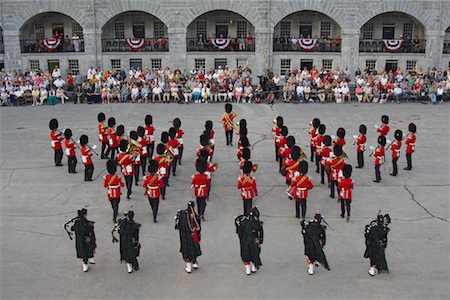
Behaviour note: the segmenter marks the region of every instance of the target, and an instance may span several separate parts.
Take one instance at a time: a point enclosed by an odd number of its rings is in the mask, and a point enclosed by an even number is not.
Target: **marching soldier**
[[[116,132],[114,128],[116,124],[116,122],[115,118],[111,117],[108,120],[108,135],[109,149],[111,153],[111,157],[110,158],[114,160],[118,150],[119,144],[117,140],[117,137]]]
[[[397,176],[398,172],[398,169],[397,162],[400,156],[400,151],[402,144],[402,142],[403,134],[401,130],[397,129],[394,134],[395,139],[392,143],[391,142],[390,149],[392,153],[392,161],[393,169],[392,173],[389,174],[392,176]]]
[[[281,127],[283,127],[284,122],[283,117],[279,116],[277,116],[277,117],[274,121],[274,127],[272,128],[272,132],[274,132],[275,136],[274,140],[275,148],[275,160],[278,161],[279,159],[278,153],[279,149],[279,144],[281,137]]]
[[[185,270],[187,273],[191,273],[193,268],[198,270],[198,257],[202,255],[200,246],[201,236],[201,222],[199,216],[195,212],[194,207],[195,205],[193,201],[190,201],[186,210],[179,210],[176,217],[175,230],[179,230],[181,246],[180,244],[180,251],[184,260],[186,264]]]
[[[120,124],[122,125],[118,125],[115,131],[116,135],[116,141],[117,145],[120,145],[120,143],[123,139],[127,140],[127,137],[125,135],[125,129],[124,125]]]
[[[208,146],[211,150],[212,155],[213,155],[215,147],[215,142],[214,138],[215,132],[213,129],[213,123],[211,120],[207,120],[205,123],[205,134],[208,133],[207,135],[209,138]]]
[[[205,220],[204,216],[206,205],[206,199],[210,195],[208,194],[210,181],[209,182],[208,177],[205,173],[207,169],[207,161],[203,158],[198,158],[196,161],[196,169],[198,173],[192,175],[191,188],[195,189],[194,190],[194,196],[196,197],[198,213],[199,217],[204,221]]]
[[[239,163],[239,167],[242,172],[242,170],[244,165],[246,161],[250,161],[251,157],[251,150],[248,148],[246,148],[242,150],[242,154],[241,159]],[[256,173],[258,169],[258,165],[253,163],[252,172]]]
[[[338,128],[336,133],[337,137],[333,142],[333,144],[339,145],[343,148],[346,143],[345,139],[345,135],[346,133],[345,129],[341,127],[342,128]]]
[[[320,168],[321,155],[321,151],[323,146],[323,138],[326,130],[326,126],[324,124],[320,124],[318,127],[316,136],[314,141],[315,145],[316,163],[316,173],[318,173],[320,172],[319,168]]]
[[[130,131],[129,149],[128,150],[133,159],[133,164],[135,181],[135,185],[138,185],[139,180],[140,168],[141,164],[140,155],[142,147],[142,146],[143,145],[138,142],[139,136],[137,132],[135,131]]]
[[[326,227],[325,225],[321,225],[322,217],[319,213],[316,213],[313,220],[309,222],[302,220],[301,222],[302,232],[304,240],[305,254],[308,258],[307,262],[308,264],[308,274],[313,275],[314,273],[314,267],[318,267],[320,262],[327,270],[330,270],[325,254],[323,251],[323,249],[326,243],[326,232],[325,234]]]
[[[82,163],[83,163],[85,167],[84,178],[85,181],[92,181],[92,178],[94,170],[94,166],[91,158],[94,154],[91,150],[91,149],[88,145],[89,139],[88,141],[88,136],[83,134],[80,138],[80,143],[81,147],[80,150],[82,158]]]
[[[262,264],[260,258],[261,246],[263,243],[264,235],[263,226],[263,222],[259,220],[259,212],[257,207],[253,207],[250,211],[248,215],[241,215],[235,218],[236,233],[239,235],[241,258],[245,266],[245,270],[246,276],[256,272]]]
[[[286,166],[287,166],[292,159],[291,156],[291,151],[293,146],[296,144],[295,137],[291,135],[289,136],[288,136],[286,141],[286,145],[284,148],[280,149],[280,157],[282,161],[282,168],[280,173],[284,176],[286,176],[285,171]]]
[[[198,149],[197,149],[196,153],[197,159],[200,155],[200,153],[202,150],[206,150],[208,153],[208,160],[210,161],[212,157],[212,152],[210,148],[208,147],[209,139],[207,135],[203,134],[200,137],[200,144],[202,147]]]
[[[352,173],[352,165],[346,164],[342,170],[344,178],[340,179],[338,182],[339,199],[341,203],[341,218],[345,218],[345,210],[347,213],[347,219],[346,217],[347,223],[350,219],[351,213],[352,191],[354,187],[353,180],[350,178]]]
[[[409,133],[406,137],[405,140],[406,147],[406,151],[407,167],[403,169],[406,170],[411,170],[412,168],[412,153],[415,152],[415,147],[416,137],[415,132],[416,134],[416,126],[414,123],[410,123],[408,127]]]
[[[370,258],[370,267],[368,273],[372,276],[374,276],[378,273],[383,273],[381,272],[389,273],[389,271],[386,260],[385,255],[385,250],[387,246],[387,237],[390,230],[388,226],[391,222],[389,214],[384,215],[384,216],[379,213],[376,220],[371,221],[371,223],[365,226],[365,239],[366,249],[364,254],[364,258]]]
[[[251,161],[246,161],[243,166],[243,174],[240,175],[237,182],[237,188],[241,190],[241,194],[243,201],[243,207],[244,215],[248,215],[252,207],[253,203],[253,198],[258,195],[258,191],[257,187],[256,180],[251,174],[253,169],[253,165]]]
[[[239,140],[240,141],[240,145],[239,149],[237,153],[237,157],[239,161],[240,160],[242,156],[242,153],[243,149],[250,149],[250,145],[251,146],[247,137],[245,136],[241,136]]]
[[[357,145],[357,158],[358,166],[355,167],[357,168],[363,168],[364,166],[364,153],[366,150],[366,137],[367,127],[363,124],[361,124],[359,128],[359,132],[360,134],[356,138],[355,144]]]
[[[98,124],[98,133],[99,143],[100,141],[102,145],[101,152],[101,159],[107,159],[109,155],[110,151],[109,147],[108,146],[108,140],[107,131],[108,127],[104,124],[106,119],[104,112],[100,112],[97,118],[99,123]]]
[[[177,139],[176,138],[177,131],[175,127],[171,127],[169,130],[169,136],[170,138],[167,144],[168,146],[168,150],[173,154],[172,169],[173,176],[176,176],[176,170],[179,157],[179,149],[180,145]]]
[[[107,170],[108,174],[104,176],[104,187],[107,188],[107,196],[113,210],[113,218],[112,220],[115,225],[117,219],[118,213],[121,194],[121,187],[124,187],[124,184],[122,180],[119,176],[115,175],[117,168],[117,163],[113,160],[107,160]]]
[[[311,127],[309,131],[308,132],[311,136],[310,141],[311,155],[311,159],[310,157],[311,162],[314,162],[314,157],[316,149],[315,139],[316,137],[318,128],[320,124],[320,119],[316,118],[314,118],[310,123]]]
[[[295,199],[296,218],[300,218],[300,205],[301,207],[301,214],[303,221],[305,218],[307,206],[307,202],[308,190],[312,189],[314,186],[310,178],[306,175],[308,171],[308,163],[305,161],[301,161],[299,168],[299,175],[292,180],[287,192],[290,197]]]
[[[280,134],[281,138],[279,139],[278,148],[278,154],[279,170],[280,174],[283,166],[283,159],[281,156],[281,155],[287,147],[287,141],[288,129],[286,126],[282,126],[280,130]]]
[[[73,233],[69,232],[67,228],[69,224],[74,223],[71,227],[71,231],[75,232],[76,249],[77,257],[82,260],[82,266],[83,272],[87,272],[89,269],[88,263],[95,264],[94,256],[96,248],[96,239],[94,231],[94,222],[87,220],[87,209],[83,208],[77,212],[77,217],[70,220],[64,225],[64,228],[68,234],[71,241]]]
[[[150,160],[148,166],[149,175],[145,176],[143,186],[146,190],[146,195],[148,198],[153,214],[153,222],[157,224],[157,217],[159,204],[159,200],[161,193],[161,189],[165,187],[163,180],[161,180],[158,174],[158,162],[155,160]]]
[[[55,166],[62,166],[62,163],[61,163],[63,155],[62,147],[61,143],[63,140],[62,134],[58,129],[58,123],[57,119],[51,119],[49,123],[51,143],[52,148],[54,151],[54,158]]]
[[[134,163],[134,157],[130,154],[128,152],[128,141],[124,140],[121,140],[119,147],[119,153],[117,156],[117,161],[121,168],[122,173],[125,179],[125,183],[127,188],[127,199],[130,199],[130,196],[132,192],[132,187],[133,177],[135,170],[133,165]]]
[[[64,132],[65,141],[64,141],[66,149],[66,155],[68,158],[68,172],[71,173],[77,173],[76,169],[77,161],[75,150],[77,147],[75,143],[72,138],[72,133],[71,129],[67,128]]]
[[[201,150],[200,153],[199,158],[204,158],[207,162],[207,168],[205,172],[205,173],[207,176],[209,183],[208,196],[205,201],[209,201],[209,196],[211,192],[212,174],[213,173],[218,169],[218,165],[219,164],[215,163],[214,164],[209,161],[208,162],[208,157],[209,153],[205,150]]]
[[[286,179],[286,184],[290,185],[292,181],[298,173],[300,165],[300,162],[305,158],[304,154],[302,158],[302,151],[300,147],[295,145],[291,148],[290,154],[291,158],[288,163],[284,166],[282,170],[282,174],[285,173]]]
[[[144,127],[140,126],[138,126],[137,131],[138,135],[138,139],[137,142],[141,145],[140,150],[140,154],[139,152],[140,158],[142,171],[142,175],[145,176],[147,162],[148,152],[148,142],[145,136],[145,131]]]
[[[345,161],[344,160],[346,157],[340,145],[334,145],[333,150],[333,154],[334,158],[328,161],[328,165],[330,168],[329,182],[330,186],[330,196],[331,198],[335,198],[335,186],[337,189],[338,180],[343,177],[342,176],[342,170],[345,165]]]
[[[382,122],[381,126],[375,125],[376,131],[381,135],[386,137],[388,134],[390,130],[390,127],[388,126],[389,122],[389,118],[387,115],[383,115],[381,118],[381,122]]]
[[[178,162],[180,166],[181,164],[182,166],[182,158],[184,150],[184,143],[183,139],[184,131],[180,129],[181,127],[181,121],[179,118],[175,118],[173,121],[173,126],[176,130],[176,132],[175,137],[179,144],[178,148],[179,152]],[[212,121],[211,123],[211,130],[212,128]]]
[[[332,149],[330,148],[332,141],[331,136],[327,135],[326,134],[323,138],[323,146],[320,152],[321,159],[320,164],[321,184],[324,184],[325,174],[326,173],[328,178],[327,179],[329,184],[330,182],[329,174],[330,172],[329,167],[327,163],[331,158],[332,160],[332,154],[333,156]]]
[[[375,158],[375,171],[376,179],[373,181],[379,183],[381,180],[380,165],[384,164],[385,156],[385,152],[386,138],[383,134],[378,137],[378,144],[377,148],[373,151],[373,155]]]
[[[140,270],[137,258],[140,254],[140,250],[141,246],[139,242],[139,233],[141,224],[134,222],[134,212],[130,210],[125,214],[125,218],[119,221],[113,229],[112,231],[113,243],[118,242],[119,240],[114,236],[114,232],[118,229],[120,242],[120,260],[126,262],[127,268],[128,273],[132,273],[134,269],[136,271]]]
[[[166,186],[169,186],[169,181],[171,173],[172,164],[173,164],[174,153],[170,151],[172,150],[171,149],[168,144],[169,140],[170,137],[168,132],[166,131],[165,131],[161,133],[161,142],[164,146],[165,149],[164,154],[171,158],[167,160],[168,167],[167,172],[167,179]]]
[[[145,131],[145,135],[148,142],[147,145],[147,150],[149,159],[152,159],[153,157],[154,148],[155,144],[154,131],[155,129],[152,123],[153,123],[153,119],[151,115],[146,115],[145,120],[145,128],[144,126]]]
[[[165,200],[166,192],[166,187],[169,186],[168,181],[169,172],[170,164],[170,158],[168,154],[166,151],[164,144],[161,143],[157,145],[156,149],[157,155],[154,159],[158,162],[158,174],[163,182],[165,186],[161,188],[161,196],[162,200]]]
[[[232,106],[230,103],[226,103],[225,106],[225,112],[221,117],[221,121],[223,122],[225,131],[227,147],[228,145],[232,146],[233,138],[233,131],[235,127],[233,120],[236,116],[237,118],[237,113],[233,111],[232,110]]]

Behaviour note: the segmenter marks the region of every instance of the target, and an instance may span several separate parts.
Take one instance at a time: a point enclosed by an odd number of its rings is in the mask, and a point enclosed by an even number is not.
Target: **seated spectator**
[[[194,86],[192,93],[193,95],[194,103],[199,103],[199,100],[201,96],[201,87],[200,89],[201,84]]]
[[[155,85],[153,88],[152,93],[152,101],[154,104],[157,99],[160,104],[162,100],[162,90],[160,86],[159,85]]]
[[[46,101],[48,97],[48,93],[47,89],[46,89],[43,87],[41,87],[40,90],[39,102],[38,105],[42,105],[44,102],[45,101]]]
[[[208,103],[208,100],[210,96],[210,90],[207,84],[205,83],[204,83],[201,90],[202,103]]]
[[[34,86],[32,92],[32,106],[34,106],[38,104],[38,102],[40,94],[39,90],[37,86]]]
[[[220,85],[219,88],[218,97],[218,101],[222,102],[226,102],[227,98],[227,90],[225,86],[224,85]]]
[[[183,95],[185,103],[188,103],[192,101],[192,90],[190,86],[189,85],[185,85],[182,90],[183,90]]]
[[[211,95],[210,98],[211,96],[211,101],[214,102],[218,102],[219,100],[219,88],[217,84],[215,83],[214,82],[211,86],[210,91]]]
[[[342,85],[341,89],[342,97],[343,102],[345,103],[346,101],[351,102],[351,99],[349,87],[347,82],[344,82]]]
[[[234,94],[235,96],[234,92],[234,88],[232,84],[229,84],[227,90],[228,101],[232,102],[233,100]]]
[[[242,97],[243,93],[243,89],[240,83],[238,83],[234,91],[235,92],[236,102],[236,103],[240,103],[240,101]]]
[[[148,102],[150,98],[150,92],[149,88],[147,84],[144,84],[142,89],[141,92],[142,99],[145,103],[149,103]]]
[[[62,87],[58,87],[56,91],[56,95],[57,99],[60,99],[62,104],[64,104],[66,99],[70,99],[69,98],[65,93],[64,89]]]
[[[3,88],[0,90],[0,94],[1,106],[7,106],[8,104],[8,93],[7,93],[5,88]]]
[[[163,93],[163,103],[168,103],[170,102],[171,90],[169,85],[168,84],[164,84]]]
[[[170,91],[171,89],[171,96],[174,102],[180,102],[179,91],[179,90],[175,83],[172,83],[171,86]]]
[[[269,92],[266,99],[264,101],[265,104],[273,105],[274,104],[275,94],[274,95],[273,91],[269,91]]]
[[[253,88],[249,81],[245,84],[244,91],[244,96],[243,94],[244,99],[243,102],[246,103],[246,102],[251,103],[251,101],[253,97]]]
[[[304,88],[302,84],[298,84],[300,85],[297,85],[296,89],[297,101],[301,102],[302,103],[303,103],[304,97]]]
[[[57,104],[58,99],[57,101],[56,91],[52,88],[51,88],[49,93],[48,100],[49,105],[53,105]]]

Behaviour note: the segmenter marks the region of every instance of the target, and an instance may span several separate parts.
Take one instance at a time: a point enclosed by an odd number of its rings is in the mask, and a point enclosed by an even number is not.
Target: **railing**
[[[50,39],[51,43],[45,40],[25,39],[20,40],[21,48],[21,53],[50,53],[73,52],[84,52],[84,39],[62,39],[58,42],[55,40],[51,40]]]
[[[273,51],[303,52],[341,52],[341,39],[319,39],[315,38],[311,39],[305,39],[286,37],[274,37],[273,42]]]
[[[169,42],[168,38],[156,38],[134,39],[120,39],[106,38],[102,38],[102,52],[169,52]]]
[[[376,39],[372,40],[360,40],[359,45],[359,52],[372,52],[379,53],[384,52],[393,53],[391,52],[400,53],[425,53],[426,44],[426,40],[421,39],[413,40],[393,40]]]
[[[443,53],[446,54],[450,54],[450,40],[445,40],[444,42]]]
[[[240,38],[230,37],[228,38],[187,38],[187,51],[212,52],[255,52],[255,37]]]

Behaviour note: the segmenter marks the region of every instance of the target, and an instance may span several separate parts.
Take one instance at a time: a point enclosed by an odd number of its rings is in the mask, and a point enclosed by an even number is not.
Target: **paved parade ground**
[[[0,199],[1,237],[1,299],[221,299],[449,299],[449,126],[449,105],[397,104],[346,104],[277,104],[273,106],[249,104],[233,105],[239,115],[236,120],[247,118],[250,142],[253,146],[252,161],[260,166],[255,176],[260,190],[255,202],[260,210],[265,232],[261,256],[263,265],[257,273],[246,277],[240,255],[238,236],[235,232],[234,217],[242,213],[242,200],[235,184],[240,173],[236,156],[237,147],[226,147],[220,116],[224,112],[223,104],[194,105],[158,104],[64,105],[34,107],[4,108],[0,111],[1,125]],[[67,174],[67,157],[63,158],[64,167],[55,168],[50,143],[48,124],[51,118],[58,118],[61,129],[71,128],[76,141],[81,134],[88,134],[91,144],[97,144],[97,114],[101,111],[125,125],[126,133],[144,123],[144,115],[152,113],[158,141],[162,132],[170,127],[169,121],[181,117],[185,145],[183,165],[178,167],[177,177],[171,177],[166,200],[161,200],[157,225],[152,222],[151,210],[142,187],[133,187],[133,194],[128,202],[123,195],[119,209],[121,216],[132,204],[136,221],[142,224],[140,270],[131,274],[127,273],[125,264],[119,263],[119,246],[111,241],[112,209],[107,200],[102,178],[106,171],[106,162],[94,156],[94,182],[83,182],[83,166],[78,152],[77,174]],[[366,166],[362,169],[354,169],[352,177],[356,183],[352,204],[352,216],[349,223],[340,218],[340,205],[329,197],[329,189],[320,183],[320,178],[310,163],[309,175],[316,187],[309,192],[307,218],[311,219],[319,208],[331,227],[327,231],[327,244],[324,249],[332,271],[318,267],[313,277],[308,275],[302,236],[293,201],[287,200],[285,180],[278,174],[273,149],[272,120],[278,115],[282,115],[289,131],[309,156],[309,120],[317,116],[327,127],[327,133],[335,135],[338,127],[347,129],[345,150],[353,167],[356,162],[356,152],[352,136],[358,134],[359,124],[366,123],[368,145],[377,145],[374,124],[379,124],[382,114],[390,115],[390,140],[398,127],[406,134],[408,124],[413,121],[417,126],[417,139],[412,171],[403,171],[406,164],[404,143],[399,161],[399,175],[391,178],[391,151],[386,152],[387,163],[382,167],[382,183],[374,183],[373,158],[365,154]],[[212,189],[202,229],[202,255],[199,260],[200,269],[188,275],[184,270],[184,263],[179,252],[179,233],[174,228],[174,215],[194,198],[190,186],[191,175],[195,173],[194,156],[207,119],[214,120],[216,146],[214,158],[220,168],[213,176]],[[374,219],[380,209],[393,217],[386,255],[390,273],[371,278],[368,273],[369,263],[364,257],[364,226]],[[63,224],[84,206],[88,206],[88,219],[95,221],[97,244],[96,263],[84,274],[76,257],[74,244],[63,230]]]

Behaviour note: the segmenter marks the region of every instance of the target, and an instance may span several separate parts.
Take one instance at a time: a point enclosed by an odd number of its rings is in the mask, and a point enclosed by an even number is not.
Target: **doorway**
[[[386,63],[385,67],[385,71],[388,72],[392,70],[394,73],[397,69],[398,65],[398,61],[396,60],[387,60]]]
[[[227,59],[225,58],[216,58],[214,61],[214,68],[217,69],[219,68],[219,65],[223,70],[227,65]]]
[[[312,25],[300,25],[299,30],[300,36],[303,36],[303,38],[307,38],[312,36]]]
[[[395,33],[395,26],[392,24],[384,24],[383,27],[382,38],[385,39],[394,39]]]
[[[48,68],[49,72],[52,72],[55,68],[59,68],[59,60],[48,60]]]
[[[224,24],[216,24],[216,38],[221,38],[219,37],[226,38],[228,35],[228,25]]]
[[[52,33],[53,37],[57,37],[62,38],[64,37],[64,25],[62,24],[53,24],[52,27]]]
[[[145,24],[143,23],[134,23],[133,26],[133,36],[136,38],[145,38]]]
[[[307,70],[311,70],[313,66],[313,60],[309,59],[301,59],[300,64],[300,71],[302,71],[306,66]]]
[[[139,67],[140,70],[142,70],[142,59],[130,59],[130,69],[134,68],[136,71]]]

